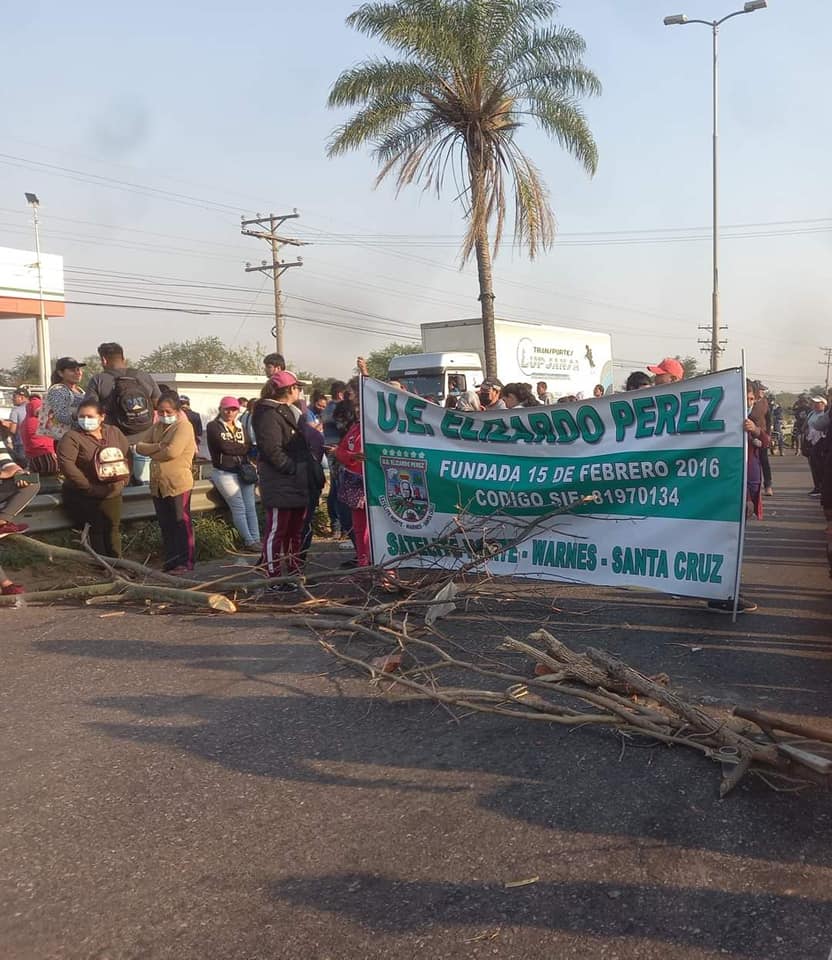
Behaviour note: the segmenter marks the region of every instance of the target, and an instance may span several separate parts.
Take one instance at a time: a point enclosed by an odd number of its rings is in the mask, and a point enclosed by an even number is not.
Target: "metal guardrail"
[[[44,493],[34,498],[26,509],[15,518],[29,525],[29,533],[36,534],[71,528],[72,524],[68,516],[62,509],[60,493]],[[155,510],[148,485],[124,488],[123,497],[122,519],[126,521],[155,518]],[[195,482],[191,497],[191,513],[203,513],[225,508],[224,502],[209,480],[200,480]]]

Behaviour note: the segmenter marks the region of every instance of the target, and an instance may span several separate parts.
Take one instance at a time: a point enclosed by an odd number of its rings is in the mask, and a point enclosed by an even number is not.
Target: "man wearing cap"
[[[180,394],[180,398],[181,409],[190,422],[194,432],[195,437],[195,441],[198,447],[203,434],[203,427],[201,415],[191,409],[189,396]]]
[[[820,498],[823,481],[826,436],[828,419],[826,415],[827,407],[827,402],[825,397],[818,395],[811,398],[813,408],[807,419],[806,428],[806,440],[809,464],[813,481],[813,487],[808,495]]]
[[[678,359],[672,358],[664,358],[659,364],[647,367],[648,371],[655,374],[654,381],[654,385],[660,385],[680,381],[684,379],[685,373],[683,365]]]
[[[500,397],[503,384],[497,378],[487,378],[477,388],[480,401],[483,410],[494,409],[506,409],[506,404]]]
[[[29,390],[23,386],[19,386],[13,393],[12,401],[13,405],[8,419],[0,421],[11,437],[12,445],[12,455],[19,465],[25,465],[26,460],[23,445],[23,440],[21,428],[26,416],[26,406],[30,398]]]

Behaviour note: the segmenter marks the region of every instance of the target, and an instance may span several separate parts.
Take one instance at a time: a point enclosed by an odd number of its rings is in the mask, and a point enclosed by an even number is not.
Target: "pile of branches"
[[[454,716],[487,713],[515,719],[573,727],[593,726],[614,730],[622,739],[622,752],[630,738],[644,738],[670,746],[694,749],[721,766],[720,796],[728,795],[747,774],[755,774],[776,790],[793,791],[818,783],[828,783],[832,770],[832,732],[811,725],[783,720],[775,715],[737,707],[720,711],[704,708],[675,693],[666,674],[648,677],[609,653],[590,647],[580,653],[569,648],[544,629],[536,630],[523,641],[506,636],[500,647],[526,658],[530,675],[511,671],[494,659],[500,652],[461,657],[449,644],[416,636],[419,631],[402,623],[368,628],[365,614],[351,621],[358,634],[388,644],[395,638],[395,648],[386,655],[361,658],[327,640],[320,641],[325,649],[341,662],[369,674],[372,685],[391,699],[430,699],[454,711]],[[441,675],[452,675],[456,680],[451,686],[440,683]]]
[[[183,580],[132,561],[99,557],[82,535],[82,551],[45,544],[27,537],[19,538],[50,559],[93,564],[107,573],[107,580],[25,595],[25,603],[80,599],[88,603],[136,600],[234,613],[239,609],[268,610],[277,625],[305,628],[338,661],[368,675],[372,689],[393,700],[431,700],[444,706],[457,721],[476,713],[495,714],[509,719],[612,731],[621,738],[623,751],[634,738],[695,750],[719,765],[722,775],[720,794],[725,797],[747,774],[756,775],[776,790],[797,791],[813,784],[827,784],[832,773],[832,731],[744,708],[707,709],[673,690],[667,675],[647,676],[607,652],[590,647],[581,652],[569,648],[544,629],[533,630],[524,641],[507,635],[495,649],[471,651],[443,634],[434,623],[464,604],[476,603],[485,591],[492,596],[494,585],[486,562],[508,546],[505,536],[492,540],[493,529],[479,528],[468,548],[469,561],[451,571],[436,564],[400,579],[394,565],[348,572],[321,571],[277,579],[297,585],[296,599],[279,608],[259,602],[265,584],[263,572],[250,568],[208,581]],[[353,590],[350,599],[334,598],[318,587],[348,583]],[[536,624],[534,599],[526,594],[522,597]],[[528,528],[511,531],[518,543],[529,536]],[[378,587],[390,588],[392,577],[394,597],[380,597]],[[21,598],[7,597],[1,603],[19,603]]]

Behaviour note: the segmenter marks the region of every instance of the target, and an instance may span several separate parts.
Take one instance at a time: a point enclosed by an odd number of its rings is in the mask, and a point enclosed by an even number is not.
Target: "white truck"
[[[521,382],[534,384],[543,380],[555,398],[567,395],[591,397],[595,386],[600,383],[608,393],[612,388],[613,374],[611,337],[607,334],[548,325],[498,319],[495,323],[497,374],[502,383]],[[390,379],[399,381],[407,391],[442,402],[450,394],[476,388],[484,379],[483,335],[481,318],[421,324],[423,353],[393,357],[390,361],[388,375]]]

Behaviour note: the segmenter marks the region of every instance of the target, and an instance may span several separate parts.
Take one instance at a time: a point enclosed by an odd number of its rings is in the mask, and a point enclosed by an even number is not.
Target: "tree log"
[[[722,745],[735,747],[739,752],[741,758],[750,757],[777,767],[782,765],[775,746],[768,746],[755,743],[693,705],[687,703],[664,687],[650,680],[615,657],[594,648],[587,648],[586,654],[593,663],[604,668],[617,681],[627,684],[634,690],[666,707],[685,720],[698,731],[706,734]]]
[[[22,542],[28,547],[46,556],[50,559],[63,559],[75,562],[82,562],[88,565],[98,565],[96,560],[85,551],[71,548],[57,546],[39,541],[31,537],[18,535],[18,541]],[[107,562],[117,569],[133,573],[146,578],[150,578],[179,587],[195,585],[195,581],[181,578],[150,568],[143,564],[121,558],[112,558],[106,557]]]
[[[743,719],[751,721],[764,730],[778,730],[788,733],[793,733],[808,740],[812,740],[823,743],[832,743],[832,731],[823,729],[812,724],[785,720],[774,714],[749,708],[736,707],[734,711],[734,715]]]
[[[9,596],[0,596],[0,606],[16,606],[20,601],[24,604],[44,602],[67,599],[86,599],[92,597],[112,595],[121,592],[121,586],[115,582],[106,582],[68,588],[33,592]]]

